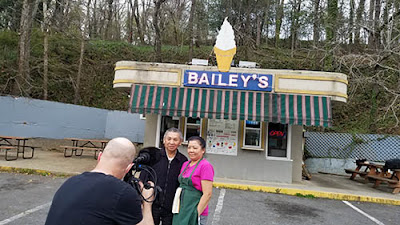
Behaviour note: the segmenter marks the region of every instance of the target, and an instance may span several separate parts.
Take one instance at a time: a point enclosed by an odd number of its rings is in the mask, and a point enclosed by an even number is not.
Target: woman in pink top
[[[193,136],[188,139],[188,155],[190,159],[182,165],[181,172],[178,178],[182,192],[180,196],[179,213],[173,215],[173,225],[206,225],[208,214],[208,204],[211,198],[214,173],[213,167],[207,160],[203,158],[206,150],[205,149],[206,143],[203,138],[197,136]]]

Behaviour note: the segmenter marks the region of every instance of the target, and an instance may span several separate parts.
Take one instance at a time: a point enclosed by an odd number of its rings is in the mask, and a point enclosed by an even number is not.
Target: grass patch
[[[314,195],[310,194],[304,195],[300,193],[296,193],[295,196],[300,197],[312,199],[316,198]]]
[[[64,178],[73,176],[75,174],[70,174],[58,172],[51,172],[43,170],[33,169],[26,168],[22,168],[8,167],[0,166],[0,171],[5,172],[14,173],[18,173],[30,175],[32,174],[33,175],[48,176]]]

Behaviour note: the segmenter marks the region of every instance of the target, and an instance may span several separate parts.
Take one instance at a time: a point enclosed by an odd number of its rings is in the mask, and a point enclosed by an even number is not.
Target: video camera
[[[159,161],[161,156],[159,148],[153,147],[146,147],[141,149],[137,157],[133,161],[133,165],[129,172],[125,175],[124,180],[126,182],[136,189],[141,196],[144,201],[148,201],[148,199],[144,198],[141,193],[141,189],[139,184],[140,180],[137,175],[137,172],[145,172],[148,178],[150,179],[142,180],[143,184],[146,189],[154,188],[154,199],[156,198],[157,194],[161,189],[157,184],[157,177],[156,173],[152,167],[155,164]],[[147,181],[149,180],[153,181],[154,185],[155,186],[151,186]]]

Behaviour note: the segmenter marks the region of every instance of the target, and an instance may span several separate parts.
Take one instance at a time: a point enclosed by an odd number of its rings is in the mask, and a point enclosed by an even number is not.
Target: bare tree
[[[18,67],[18,73],[13,86],[12,94],[16,95],[24,93],[29,96],[31,91],[31,80],[29,64],[30,58],[30,46],[31,40],[32,22],[36,12],[38,3],[38,0],[24,0],[23,4],[23,8],[21,13],[20,28],[19,46]]]
[[[147,40],[149,44],[152,39],[152,35],[150,33],[150,27],[149,29],[147,18],[151,17],[150,12],[150,10],[151,0],[142,0],[142,7],[141,26],[141,30],[143,30],[143,44],[147,44],[145,40]]]
[[[66,28],[69,27],[70,19],[71,4],[71,0],[56,0],[55,3],[55,11],[53,14],[51,23],[55,25],[53,26],[59,31],[65,31]]]
[[[292,3],[292,7],[291,32],[291,56],[293,59],[294,55],[294,51],[296,47],[298,37],[299,23],[299,16],[301,8],[301,5],[302,1],[300,0],[294,0]]]
[[[193,12],[190,9],[189,11],[188,2],[190,2],[192,6],[191,0],[190,1],[184,0],[174,0],[172,1],[167,1],[164,8],[168,14],[168,21],[166,21],[168,27],[172,30],[169,35],[163,35],[170,37],[168,41],[176,45],[183,45],[185,40],[190,39],[190,23],[192,23],[194,28],[195,23],[199,18],[196,12],[198,8],[195,0],[195,7]],[[193,17],[197,17],[195,20],[191,21],[191,17],[192,13],[193,13]],[[188,17],[184,16],[185,13],[188,13]],[[186,19],[189,18],[189,21]],[[189,38],[186,37],[189,36]]]
[[[399,61],[399,51],[398,47],[389,49],[384,46],[383,50],[372,54],[348,54],[337,57],[337,61],[347,70],[352,83],[349,87],[349,99],[354,99],[359,92],[364,93],[361,95],[369,95],[369,98],[362,98],[362,102],[357,102],[357,104],[362,104],[367,105],[370,110],[369,129],[373,132],[379,132],[379,122],[390,118],[396,122],[389,127],[389,132],[398,131],[400,126],[400,73],[400,64],[391,63],[395,60]],[[378,115],[378,111],[385,112],[382,114]],[[349,104],[356,104],[354,102],[349,102]],[[367,70],[371,72],[368,73],[364,72]],[[397,79],[396,83],[392,82]],[[378,94],[379,96],[380,101],[378,101]]]
[[[276,5],[276,11],[275,28],[275,47],[277,48],[279,47],[280,33],[283,17],[284,0],[277,0]]]
[[[161,47],[161,33],[159,21],[161,6],[166,0],[154,0],[155,7],[154,8],[153,20],[153,24],[155,31],[155,36],[154,45],[156,57],[156,61],[158,62],[162,62]]]
[[[349,44],[353,44],[354,38],[353,40],[354,23],[354,12],[355,8],[354,3],[355,5],[354,0],[350,0],[350,8],[349,19],[348,34]]]
[[[399,40],[400,28],[400,23],[399,19],[395,19],[397,20],[394,20],[393,25],[392,35],[393,39],[392,41],[396,43],[397,41],[397,44]],[[400,12],[400,1],[394,1],[393,7],[393,11],[396,15],[397,14]]]
[[[386,23],[387,21],[388,25],[387,28],[383,30],[383,37],[384,35],[382,42],[386,42],[385,44],[390,47],[391,34],[392,28],[391,30],[393,23],[388,22],[389,16],[389,11],[391,10],[393,2],[391,1],[393,0],[387,0],[385,5],[384,6],[383,19],[383,23]]]
[[[46,100],[48,99],[48,43],[49,29],[48,18],[47,1],[45,0],[43,2],[43,32],[44,36],[43,51],[43,99]]]
[[[99,32],[98,28],[97,13],[97,0],[94,0],[93,7],[93,12],[92,21],[89,25],[90,29],[89,30],[89,38],[95,38],[97,37]]]
[[[313,0],[313,36],[313,40],[314,46],[318,46],[318,44],[320,37],[320,10],[319,12],[320,6],[320,0]]]
[[[200,47],[201,43],[202,45],[203,40],[207,39],[209,32],[209,26],[207,18],[207,10],[206,12],[208,1],[203,1],[201,0],[196,3],[198,3],[196,7],[196,17],[197,19],[195,20],[196,26],[196,32],[195,43],[196,47]]]
[[[368,32],[368,43],[370,48],[373,48],[374,44],[373,45],[374,39],[373,35],[374,27],[374,12],[375,0],[370,0],[369,5],[369,9],[368,24],[369,26],[367,30]],[[365,27],[364,28],[365,30]]]
[[[250,49],[253,48],[253,47],[255,43],[254,40],[256,39],[252,39],[252,21],[251,16],[252,16],[257,3],[257,1],[253,2],[250,3],[249,0],[247,0],[246,2],[245,0],[244,9],[245,13],[244,17],[245,17],[243,30],[244,38],[244,44],[245,50],[244,55],[245,53],[246,58],[249,58],[250,53]]]
[[[105,24],[104,29],[105,27],[104,35],[104,39],[106,40],[110,40],[112,37],[112,33],[111,29],[112,25],[113,11],[113,6],[114,0],[107,0],[107,5],[108,9],[106,17]]]
[[[128,4],[127,11],[127,39],[128,43],[132,43],[133,41],[133,28],[132,21],[133,7],[132,0],[130,0],[126,3]]]
[[[191,8],[190,13],[188,29],[189,27],[189,39],[190,37],[189,44],[189,61],[191,61],[193,57],[193,53],[194,37],[194,33],[193,28],[195,16],[196,4],[196,0],[192,0]]]
[[[266,45],[268,45],[269,39],[269,34],[268,36],[269,28],[269,24],[270,26],[269,19],[271,12],[271,0],[266,0],[266,3],[265,8],[263,12],[263,18],[264,16],[262,23],[263,25],[260,27],[264,27],[264,23],[266,27],[265,26],[266,33],[266,37],[265,41]]]
[[[145,43],[144,38],[141,21],[140,18],[139,7],[138,0],[133,0],[135,1],[129,0],[130,7],[132,12],[132,15],[135,21],[137,29],[138,37],[139,35],[140,44],[144,45]],[[129,13],[129,8],[128,11]]]
[[[381,39],[381,35],[380,33],[381,29],[380,28],[379,29],[381,20],[380,21],[381,11],[381,0],[376,0],[375,3],[374,17],[373,21],[374,25],[372,31],[373,43],[371,43],[372,45],[375,49],[379,49],[381,46],[381,42],[380,44]]]
[[[120,41],[121,40],[122,30],[122,25],[121,27],[122,22],[122,18],[123,18],[122,14],[123,8],[123,4],[114,4],[113,7],[113,12],[114,10],[113,16],[113,20],[111,21],[116,21],[112,24],[111,35],[112,40]]]
[[[256,47],[258,48],[260,46],[261,42],[261,37],[262,27],[263,23],[262,22],[264,18],[263,18],[265,14],[265,10],[262,14],[263,15],[257,14],[256,25]]]
[[[334,63],[333,51],[336,43],[337,22],[338,12],[338,1],[336,0],[328,0],[327,16],[326,27],[326,39],[325,48],[326,52],[325,61],[324,67],[325,65],[325,70],[331,71],[334,67],[333,63]]]
[[[80,86],[82,74],[83,61],[85,48],[85,42],[88,35],[88,25],[90,17],[90,8],[91,0],[88,0],[86,7],[86,17],[82,16],[81,15],[81,19],[83,26],[81,33],[81,42],[80,53],[78,70],[77,79],[76,77],[75,91],[74,104],[78,104],[81,98],[80,95]]]
[[[356,15],[355,30],[355,34],[354,41],[356,45],[359,45],[360,43],[360,36],[361,24],[363,20],[363,15],[365,7],[365,0],[360,0],[359,5],[357,9]]]

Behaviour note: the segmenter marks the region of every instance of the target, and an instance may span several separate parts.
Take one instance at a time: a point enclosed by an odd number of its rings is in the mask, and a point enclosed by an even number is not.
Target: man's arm
[[[152,215],[152,209],[151,211],[152,204],[150,203],[144,202],[142,207],[142,211],[143,217],[142,221],[139,222],[138,225],[154,225],[154,223]]]
[[[147,189],[143,188],[143,185],[140,181],[140,184],[142,192],[142,196],[150,202],[143,201],[142,206],[142,211],[143,217],[142,221],[139,222],[138,225],[154,225],[154,221],[152,215],[152,201],[154,201],[154,184],[153,182],[149,181],[150,184],[153,188]]]

